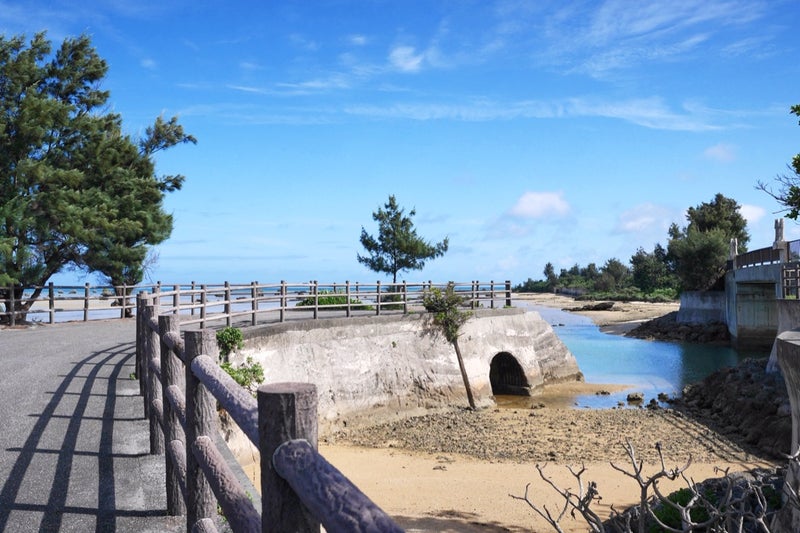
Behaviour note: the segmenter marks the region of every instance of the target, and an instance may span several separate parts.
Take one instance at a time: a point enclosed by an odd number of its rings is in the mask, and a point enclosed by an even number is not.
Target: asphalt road
[[[148,425],[143,416],[143,402],[137,381],[131,378],[135,363],[135,322],[129,319],[43,325],[22,329],[0,329],[0,484],[0,531],[135,532],[185,531],[184,519],[166,516],[163,457],[149,455]]]

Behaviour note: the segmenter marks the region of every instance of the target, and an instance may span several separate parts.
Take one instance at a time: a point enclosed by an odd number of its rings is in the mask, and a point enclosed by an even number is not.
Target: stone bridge
[[[467,403],[464,386],[453,347],[438,334],[427,313],[412,313],[404,315],[339,318],[273,324],[244,328],[245,348],[238,356],[243,360],[250,356],[266,369],[266,382],[297,381],[314,383],[318,386],[320,430],[350,423],[367,414],[371,417],[404,415],[429,409]],[[495,394],[528,394],[548,383],[582,379],[576,360],[539,314],[518,309],[479,310],[463,327],[459,343],[477,404],[490,405]]]

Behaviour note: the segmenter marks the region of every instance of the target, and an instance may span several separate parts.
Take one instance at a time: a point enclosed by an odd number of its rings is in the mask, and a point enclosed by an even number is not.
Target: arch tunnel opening
[[[531,392],[531,388],[526,376],[521,366],[514,356],[507,352],[501,352],[494,356],[490,364],[490,382],[493,395],[513,395],[530,396]]]

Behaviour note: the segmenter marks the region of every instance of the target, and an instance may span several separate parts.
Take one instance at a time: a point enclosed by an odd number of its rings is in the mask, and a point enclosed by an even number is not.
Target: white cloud
[[[151,70],[155,69],[157,67],[157,63],[153,59],[149,58],[145,58],[140,61],[140,65],[144,68]]]
[[[634,233],[649,232],[655,230],[659,233],[663,232],[668,228],[672,221],[671,213],[666,209],[651,203],[646,203],[634,207],[620,214],[615,227],[615,231],[622,233]]]
[[[759,206],[752,205],[746,204],[741,205],[739,210],[741,215],[747,220],[748,224],[752,224],[757,222],[766,215],[766,210]]]
[[[715,124],[716,119],[736,114],[711,110],[707,108],[684,105],[681,111],[674,111],[658,97],[618,101],[591,100],[582,98],[548,101],[526,100],[511,102],[496,102],[485,100],[478,100],[462,103],[429,103],[374,105],[355,105],[344,108],[347,114],[417,120],[448,120],[481,121],[546,118],[596,117],[621,120],[650,129],[673,131],[710,131],[722,129],[722,125]]]
[[[723,143],[719,143],[709,147],[703,152],[704,157],[711,160],[723,163],[728,163],[733,161],[736,159],[735,148],[731,145]]]
[[[352,34],[347,37],[347,42],[352,45],[357,46],[363,46],[367,44],[368,40],[366,36],[361,34]]]
[[[419,71],[424,57],[423,54],[417,54],[414,47],[406,46],[397,46],[390,51],[389,56],[389,63],[395,68],[403,72],[415,72]]]
[[[543,218],[549,216],[561,216],[565,215],[570,211],[570,207],[563,197],[563,192],[525,192],[517,201],[508,213],[512,216],[527,219]]]

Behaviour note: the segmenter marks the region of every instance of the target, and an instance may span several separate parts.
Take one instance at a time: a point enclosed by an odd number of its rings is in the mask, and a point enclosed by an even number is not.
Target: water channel
[[[685,385],[699,381],[719,369],[736,365],[741,360],[754,357],[765,358],[769,356],[769,352],[740,352],[730,347],[699,344],[648,341],[604,333],[588,317],[572,314],[558,309],[539,306],[525,306],[541,315],[543,319],[553,326],[554,331],[575,357],[587,383],[608,384],[627,384],[633,387],[622,392],[612,392],[608,395],[579,395],[574,400],[575,407],[608,408],[617,406],[619,402],[624,402],[628,393],[633,391],[644,392],[646,402],[663,392],[671,396],[678,396]]]

